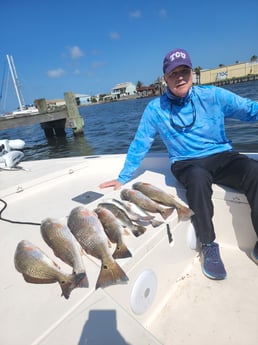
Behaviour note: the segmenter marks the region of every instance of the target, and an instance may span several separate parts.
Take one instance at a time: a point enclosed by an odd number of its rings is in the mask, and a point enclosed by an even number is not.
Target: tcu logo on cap
[[[170,60],[173,61],[178,58],[186,59],[184,58],[186,58],[186,54],[180,51],[178,51],[170,55]]]

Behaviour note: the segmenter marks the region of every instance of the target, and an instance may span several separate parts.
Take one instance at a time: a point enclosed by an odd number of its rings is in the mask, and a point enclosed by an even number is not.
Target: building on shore
[[[134,95],[136,92],[136,85],[131,82],[126,82],[122,83],[115,85],[116,86],[112,88],[111,94],[113,97],[114,98],[118,98],[126,96]]]
[[[92,101],[92,97],[90,95],[84,94],[75,94],[75,98],[76,98],[77,105],[83,106],[84,105],[90,104]]]
[[[217,68],[204,70],[200,70],[200,84],[212,84],[222,82],[226,80],[230,80],[239,79],[239,81],[246,79],[258,79],[258,60],[253,62],[243,63],[238,63],[231,65],[225,66],[221,66]]]

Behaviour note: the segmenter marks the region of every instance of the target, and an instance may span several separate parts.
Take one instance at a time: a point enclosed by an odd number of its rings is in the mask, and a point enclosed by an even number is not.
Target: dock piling
[[[78,108],[74,94],[71,92],[65,92],[64,94],[67,110],[67,116],[66,123],[67,121],[66,127],[74,128],[73,129],[74,136],[75,135],[79,135],[83,134],[83,129],[84,123],[83,119],[80,115],[78,109]]]
[[[64,95],[65,101],[62,105],[58,105],[48,104],[45,98],[37,99],[33,102],[38,109],[38,113],[34,113],[14,114],[10,113],[5,116],[0,116],[0,130],[2,130],[35,124],[39,124],[44,131],[47,138],[55,137],[62,137],[66,136],[65,128],[69,128],[73,129],[73,135],[83,135],[83,131],[84,123],[83,119],[80,115],[76,101],[75,96],[72,92],[66,92]]]

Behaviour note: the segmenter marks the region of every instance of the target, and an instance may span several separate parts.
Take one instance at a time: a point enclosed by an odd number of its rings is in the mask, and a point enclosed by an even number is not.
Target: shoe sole
[[[213,275],[206,271],[202,265],[201,268],[202,266],[202,271],[205,276],[213,280],[223,280],[225,279],[227,275],[221,276],[220,277],[216,276]]]

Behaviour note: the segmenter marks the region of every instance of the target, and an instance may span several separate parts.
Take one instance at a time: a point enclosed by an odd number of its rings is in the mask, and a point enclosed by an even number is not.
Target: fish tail
[[[62,290],[62,296],[64,296],[68,300],[73,289],[81,287],[87,287],[89,286],[88,279],[86,273],[87,272],[81,272],[77,274],[72,274],[67,278],[69,279],[61,279],[59,282],[60,286]]]
[[[147,228],[143,226],[134,224],[132,231],[132,233],[133,233],[135,237],[139,237],[140,236],[146,232]]]
[[[101,268],[96,284],[96,289],[100,288],[98,287],[104,288],[108,286],[117,284],[126,283],[129,279],[126,274],[118,264],[115,260],[108,264],[109,265],[103,264]]]
[[[83,272],[75,274],[75,278],[76,288],[87,288],[89,287],[89,283],[88,278],[86,272]]]
[[[194,213],[190,208],[183,206],[179,208],[177,208],[178,218],[178,220],[181,221],[189,220],[194,214]]]
[[[160,210],[160,213],[163,218],[164,219],[166,220],[173,212],[175,208],[173,207],[169,208],[167,208],[162,210],[161,212]]]
[[[75,277],[77,276],[73,274],[71,275],[70,275],[68,279],[61,279],[59,282],[60,286],[62,290],[62,295],[60,296],[64,296],[68,300],[73,289],[75,289],[77,286],[76,279],[79,279]]]
[[[149,215],[141,217],[142,220],[146,220],[146,221],[150,220],[150,221],[154,219],[156,217]]]
[[[158,227],[159,226],[165,222],[161,221],[160,221],[156,219],[152,219],[154,220],[151,220],[151,223],[154,228]]]
[[[123,229],[123,234],[127,236],[129,236],[131,233],[129,229],[125,227]]]
[[[122,243],[117,245],[115,250],[112,256],[113,256],[114,259],[121,259],[123,258],[132,257],[132,255],[130,251],[124,243]]]

